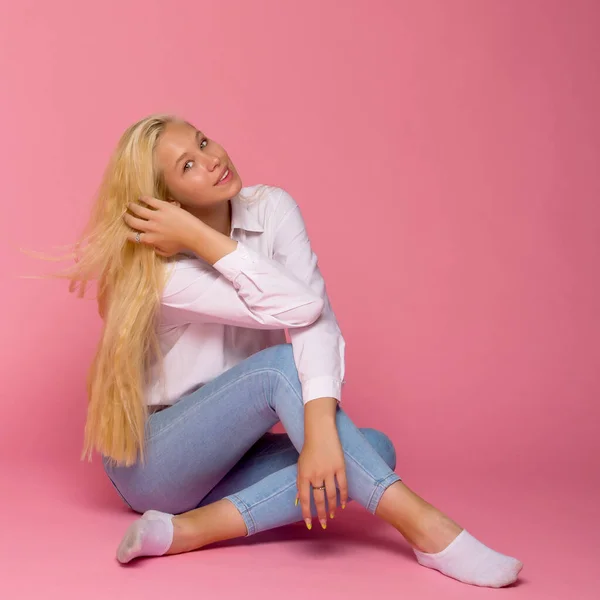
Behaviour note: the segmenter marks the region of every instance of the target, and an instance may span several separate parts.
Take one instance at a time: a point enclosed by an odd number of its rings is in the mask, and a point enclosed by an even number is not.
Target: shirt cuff
[[[255,261],[248,249],[245,245],[238,241],[236,249],[230,253],[224,256],[213,264],[214,268],[230,281],[233,283],[246,266],[255,262]]]
[[[330,376],[321,376],[312,378],[302,383],[302,393],[303,403],[305,404],[311,400],[323,397],[332,397],[337,399],[339,406],[341,403],[341,392],[342,384],[346,383]]]

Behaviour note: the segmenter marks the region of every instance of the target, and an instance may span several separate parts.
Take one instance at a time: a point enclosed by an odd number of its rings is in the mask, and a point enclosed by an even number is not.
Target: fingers
[[[325,490],[316,489],[322,485],[322,480],[321,482],[313,484],[313,494],[315,502],[318,517],[321,525],[324,530],[327,524],[326,508],[325,497]]]
[[[152,234],[144,232],[131,231],[127,233],[127,239],[137,245],[145,245],[153,248],[156,253],[166,257],[171,255],[165,254],[154,245],[156,241]],[[139,240],[137,238],[139,232]]]
[[[155,246],[151,239],[150,234],[140,232],[132,231],[127,233],[127,238],[128,240],[137,244],[144,244],[148,246],[152,246],[156,254],[165,258],[168,258],[177,253],[165,251]],[[139,234],[139,243],[137,238],[138,232]]]
[[[123,215],[124,221],[131,227],[140,231],[148,231],[152,229],[151,219],[157,216],[157,211],[143,206],[140,204],[133,202],[129,202],[126,208],[135,214],[133,216],[126,211]],[[150,197],[144,196],[139,199],[149,205],[150,205],[150,201],[157,199]],[[157,200],[158,203],[164,201]]]
[[[303,479],[299,481],[298,486],[300,501],[301,503],[302,515],[307,527],[310,530],[312,527],[312,519],[310,505],[310,481],[307,479]]]
[[[157,209],[166,204],[169,204],[169,202],[155,198],[151,196],[144,196],[140,197],[141,202],[142,201],[149,206],[150,206]]]
[[[337,471],[336,476],[338,486],[340,493],[340,502],[342,509],[346,509],[345,508],[348,498],[348,488],[345,467]]]
[[[132,242],[137,243],[138,243],[137,234],[140,233],[139,239],[139,243],[148,243],[145,234],[141,233],[142,232],[130,231],[132,232],[127,232],[127,239]]]
[[[147,231],[151,228],[150,221],[144,219],[138,218],[128,214],[126,212],[123,216],[124,221],[132,228],[141,231]]]
[[[337,493],[334,474],[330,475],[332,476],[327,477],[325,482],[326,488],[327,500],[327,504],[329,511],[329,518],[334,519],[337,502]]]
[[[138,243],[151,244],[149,239],[148,232],[152,230],[152,225],[150,221],[146,219],[133,216],[126,212],[123,216],[125,223],[134,230],[127,233],[127,239],[133,242]],[[129,203],[128,208],[141,216],[148,216],[149,219],[155,211],[143,207],[134,203]],[[140,232],[139,241],[137,236]]]
[[[310,504],[310,492],[312,488],[318,518],[323,529],[327,528],[327,508],[329,508],[329,518],[334,519],[337,505],[337,498],[336,477],[338,482],[338,487],[340,490],[340,503],[344,509],[348,496],[345,469],[343,468],[337,472],[326,477],[324,482],[325,490],[319,489],[321,482],[316,482],[311,484],[309,479],[299,479],[297,483],[298,491],[296,501],[296,505],[300,500],[302,511],[302,516],[309,530],[312,529],[312,518]]]
[[[134,242],[138,243],[137,233],[140,232],[139,242],[148,244],[152,244],[147,233],[156,233],[156,227],[157,209],[144,207],[140,204],[133,202],[129,202],[126,208],[135,214],[133,216],[126,211],[123,215],[123,219],[127,225],[136,231],[127,233],[127,239]],[[148,205],[158,208],[163,205],[171,203],[148,196],[143,196],[139,199]],[[175,254],[166,252],[156,249],[157,254],[167,257]],[[175,206],[180,207],[179,202],[172,202]],[[152,237],[156,241],[155,236]]]
[[[321,525],[324,530],[327,526],[327,508],[329,508],[329,512],[330,518],[334,519],[337,500],[337,493],[334,474],[332,474],[325,477],[324,482],[325,490],[319,489],[321,485],[313,485],[315,489],[313,490],[318,517]]]
[[[128,205],[128,209],[130,210],[138,216],[145,219],[149,219],[156,214],[156,210],[147,208],[139,204],[131,201]]]

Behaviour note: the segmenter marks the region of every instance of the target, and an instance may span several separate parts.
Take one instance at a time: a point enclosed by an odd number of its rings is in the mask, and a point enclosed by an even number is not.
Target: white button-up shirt
[[[223,257],[213,265],[191,252],[184,253],[168,266],[168,278],[162,298],[158,334],[164,358],[164,389],[160,385],[160,378],[155,366],[151,371],[145,397],[148,405],[173,404],[182,396],[198,388],[251,355],[270,346],[286,342],[285,329],[289,335],[302,389],[303,403],[322,397],[333,397],[340,401],[345,372],[345,342],[330,304],[316,254],[312,250],[300,209],[290,194],[280,187],[258,185],[244,188],[231,201],[231,238],[238,241],[237,249]]]

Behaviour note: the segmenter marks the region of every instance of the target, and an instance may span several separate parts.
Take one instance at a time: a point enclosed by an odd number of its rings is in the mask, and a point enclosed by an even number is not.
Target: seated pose
[[[301,521],[311,530],[313,518],[324,528],[351,499],[395,528],[411,546],[419,563],[465,583],[499,588],[515,581],[523,565],[519,560],[492,550],[410,489],[395,472],[396,456],[393,444],[382,431],[356,427],[341,406],[345,342],[337,324],[298,204],[283,188],[264,185],[245,187],[225,149],[185,120],[169,115],[152,115],[130,126],[123,134],[106,171],[85,235],[79,242],[70,289],[84,296],[87,280],[98,279],[98,304],[103,323],[102,336],[88,376],[88,407],[83,458],[100,452],[106,473],[123,501],[141,516],[131,523],[117,549],[117,560],[124,564],[139,556],[156,556],[186,552],[218,542]],[[280,421],[286,433],[276,434],[269,431]]]

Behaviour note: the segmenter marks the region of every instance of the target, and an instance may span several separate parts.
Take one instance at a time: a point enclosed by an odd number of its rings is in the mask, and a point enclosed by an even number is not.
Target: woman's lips
[[[218,181],[216,185],[219,185],[227,183],[231,180],[232,176],[232,172],[230,168],[228,166],[227,170],[228,172],[225,178],[219,181]]]

